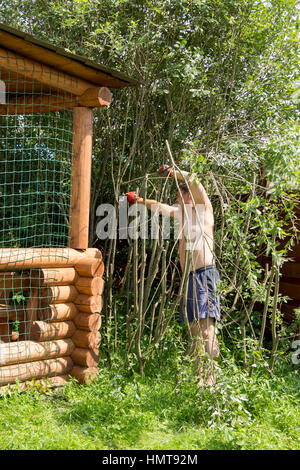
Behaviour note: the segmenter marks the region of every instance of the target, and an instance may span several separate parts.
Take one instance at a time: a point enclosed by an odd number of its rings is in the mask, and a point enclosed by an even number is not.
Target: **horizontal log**
[[[48,66],[37,61],[27,58],[9,50],[8,49],[0,48],[0,67],[5,70],[9,71],[16,72],[20,81],[20,76],[24,76],[24,78],[27,83],[31,80],[49,86],[54,90],[62,90],[75,95],[81,95],[89,88],[91,88],[91,84],[79,78],[70,76],[66,73],[57,71],[56,69]]]
[[[29,363],[19,364],[6,366],[0,368],[0,385],[2,385],[10,383],[14,383],[18,380],[23,381],[29,380],[37,378],[48,377],[55,375],[63,375],[69,373],[73,366],[73,360],[69,357],[65,357],[54,359],[50,359],[42,361],[36,361]]]
[[[81,312],[83,313],[78,313],[78,315],[76,316],[74,321],[76,325],[79,329],[90,331],[98,331],[101,326],[101,315],[97,313],[92,314]]]
[[[0,249],[0,271],[15,270],[23,269],[44,268],[71,267],[86,257],[85,253],[71,248],[22,248],[18,249],[12,248],[14,249]]]
[[[92,382],[96,377],[98,373],[98,368],[94,367],[87,368],[79,366],[74,366],[70,372],[70,375],[76,379],[77,379],[80,384],[88,384]]]
[[[76,298],[74,302],[78,309],[79,310],[83,312],[90,313],[100,313],[102,309],[103,303],[102,297],[100,296],[90,296],[82,294],[81,294],[76,297]]]
[[[104,287],[104,282],[102,278],[100,277],[79,277],[75,285],[79,293],[84,294],[91,296],[101,295],[103,291]]]
[[[75,268],[79,275],[83,277],[87,277],[102,276],[104,271],[104,265],[102,262],[102,254],[100,250],[92,248],[88,248],[85,252],[85,257],[80,260],[75,264]]]
[[[88,107],[106,107],[110,105],[112,96],[110,90],[106,87],[93,87],[86,90],[82,95],[78,97],[78,105]]]
[[[77,329],[73,335],[72,340],[76,346],[80,348],[95,349],[99,348],[101,341],[101,336],[99,332],[91,332]]]
[[[52,304],[63,303],[73,302],[76,298],[78,296],[78,292],[75,286],[52,286],[54,287],[49,287],[41,289],[42,303]]]
[[[85,251],[85,256],[89,258],[99,259],[102,260],[102,251],[97,248],[87,248]]]
[[[0,366],[10,365],[43,360],[46,359],[62,357],[71,355],[75,348],[75,345],[71,339],[61,339],[63,340],[51,341],[42,343],[38,343],[33,341],[23,341],[18,343],[8,344],[0,344]]]
[[[60,111],[80,106],[93,107],[106,107],[110,105],[111,101],[111,93],[109,89],[105,87],[92,87],[87,89],[82,95],[78,97],[71,94],[55,94],[43,95],[39,93],[32,93],[24,94],[20,96],[16,95],[11,97],[7,103],[0,105],[0,115],[36,114],[45,113],[56,111]]]
[[[38,94],[34,95],[29,93],[30,94],[15,97],[11,99],[5,104],[0,104],[0,115],[13,115],[34,114],[38,114],[51,112],[56,111],[61,111],[75,107],[77,102],[76,98],[71,95],[67,97],[60,95],[44,95]]]
[[[42,386],[43,388],[63,386],[70,380],[70,375],[59,375],[52,377],[47,377],[43,379],[34,379],[30,381],[22,382],[17,384],[7,385],[0,387],[0,394],[4,394],[8,392],[12,392],[16,391],[16,392],[28,390],[33,389],[31,388]]]
[[[76,270],[72,267],[66,267],[68,268],[60,267],[62,268],[46,269],[32,269],[30,275],[30,279],[31,285],[41,288],[47,286],[68,286],[73,285],[77,282],[78,276]]]
[[[74,365],[78,365],[86,367],[97,367],[97,365],[99,361],[99,351],[100,350],[96,349],[75,348],[71,356],[71,357],[73,361]]]
[[[102,277],[102,276],[104,272],[104,264],[99,258],[99,260],[92,258],[88,258],[81,260],[79,263],[75,264],[75,268],[78,274],[83,277],[96,277],[94,276]]]
[[[49,321],[49,322],[73,320],[78,313],[78,309],[72,301],[71,303],[67,303],[51,304],[40,308],[37,314],[39,320]]]
[[[61,339],[69,338],[73,335],[76,330],[76,328],[73,321],[59,322],[52,323],[48,323],[44,321],[36,321],[31,327],[31,331],[28,331],[27,337],[31,340],[40,342]],[[26,338],[26,331],[25,336]]]

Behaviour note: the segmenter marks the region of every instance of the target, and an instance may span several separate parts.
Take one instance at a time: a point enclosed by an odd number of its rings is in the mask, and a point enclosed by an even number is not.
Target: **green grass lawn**
[[[188,366],[182,365],[179,370],[168,366],[158,369],[153,368],[143,379],[132,373],[122,374],[117,366],[112,371],[104,364],[100,365],[100,374],[96,381],[88,386],[80,386],[75,383],[69,383],[64,387],[42,393],[35,389],[2,397],[0,401],[0,449],[165,449],[299,449],[299,389],[297,383],[298,374],[295,366],[291,366],[281,375],[273,379],[261,372],[250,378],[230,362],[223,364],[218,374],[218,381],[213,390],[200,390],[195,383]]]

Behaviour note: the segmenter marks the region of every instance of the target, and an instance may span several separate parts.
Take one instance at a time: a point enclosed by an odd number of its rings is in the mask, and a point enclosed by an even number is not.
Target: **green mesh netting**
[[[32,247],[55,246],[65,247],[69,245],[69,239],[68,228],[69,224],[71,161],[72,129],[72,111],[64,111],[39,114],[13,115],[0,115],[0,210],[2,221],[0,236],[0,248]]]
[[[68,233],[70,198],[70,176],[71,166],[70,149],[72,134],[70,111],[36,115],[0,116],[0,210],[3,223],[1,227],[0,242],[0,248],[58,246],[68,246]]]
[[[24,249],[37,248],[57,248],[57,257],[64,257],[58,247],[69,247],[72,155],[72,108],[75,98],[76,79],[64,87],[64,75],[54,70],[37,70],[26,61],[21,59],[10,62],[4,54],[1,61],[4,65],[0,70],[0,286],[0,386],[26,380],[44,378],[48,376],[62,375],[68,364],[69,342],[57,343],[61,333],[56,321],[62,319],[62,308],[58,313],[53,296],[53,287],[58,286],[56,270],[52,269],[45,284],[42,270],[21,269],[19,263],[24,257]],[[8,258],[12,262],[5,268]],[[46,333],[48,323],[50,333]],[[60,87],[55,87],[55,83],[59,83]],[[43,331],[39,331],[40,324]]]

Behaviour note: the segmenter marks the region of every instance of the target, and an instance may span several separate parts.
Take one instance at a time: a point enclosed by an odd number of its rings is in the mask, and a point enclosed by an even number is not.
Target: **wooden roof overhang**
[[[99,64],[84,57],[73,54],[6,25],[0,24],[0,79],[5,82],[7,99],[6,104],[0,104],[0,114],[13,114],[38,113],[70,108],[77,106],[97,107],[106,106],[110,103],[111,96],[109,88],[137,87],[139,82],[105,66]]]

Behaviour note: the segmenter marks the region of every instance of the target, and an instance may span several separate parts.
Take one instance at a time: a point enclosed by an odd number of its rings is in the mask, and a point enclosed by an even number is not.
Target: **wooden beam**
[[[98,259],[86,257],[86,258],[81,260],[80,262],[75,265],[75,268],[77,272],[80,276],[87,277],[96,277],[94,276],[102,277],[102,276],[104,272],[104,264],[102,260],[102,257]]]
[[[51,341],[54,340],[70,338],[76,332],[76,328],[73,321],[65,321],[48,323],[47,321],[36,321],[32,326],[27,336],[31,340],[39,342]]]
[[[75,286],[71,285],[69,286],[49,286],[41,289],[41,294],[42,302],[49,304],[67,303],[72,302],[77,298],[78,292]]]
[[[78,281],[79,277],[75,269],[69,267],[65,268],[61,267],[62,268],[46,269],[35,269],[31,270],[30,279],[31,286],[40,287],[38,288],[49,286],[66,286],[73,285]],[[1,274],[0,277],[1,280]]]
[[[70,248],[19,248],[5,249],[0,249],[0,271],[15,270],[34,268],[49,268],[68,267],[72,267],[81,260],[86,257],[85,253],[79,252]]]
[[[26,93],[25,90],[23,95],[15,95],[11,97],[8,95],[8,101],[6,104],[0,105],[0,115],[7,115],[38,114],[57,111],[62,111],[80,106],[89,107],[106,107],[110,105],[111,101],[111,93],[109,89],[105,87],[95,87],[89,88],[79,97],[70,94],[66,95],[56,94],[47,94],[48,92],[37,94]]]
[[[38,95],[40,94],[34,95],[26,94],[22,96],[14,98],[9,101],[4,105],[0,105],[0,115],[13,115],[34,114],[38,114],[57,111],[63,111],[75,107],[77,103],[76,97],[70,96],[66,98],[61,95]]]
[[[76,284],[76,288],[80,294],[86,294],[92,296],[101,295],[103,291],[104,283],[103,279],[100,277],[93,277],[95,278],[87,277],[81,277],[77,280]]]
[[[75,345],[80,348],[95,349],[99,348],[101,341],[101,334],[98,332],[91,332],[78,329],[77,329],[72,337],[72,339]]]
[[[77,327],[77,328],[88,331],[96,331],[96,332],[100,329],[102,321],[101,316],[100,314],[96,313],[92,314],[86,313],[80,313],[76,316],[75,321],[75,323]]]
[[[87,367],[97,367],[99,360],[99,351],[100,350],[96,349],[76,348],[73,352],[71,356],[72,359],[74,364],[77,365]]]
[[[92,148],[93,118],[93,112],[90,108],[84,107],[75,107],[73,115],[73,133],[74,137],[73,144],[73,150],[72,189],[71,214],[71,224],[70,233],[71,239],[70,244],[71,248],[82,249],[88,249],[89,221],[90,198],[91,178]]]
[[[34,60],[25,57],[6,49],[0,48],[0,68],[1,68],[7,71],[12,71],[17,73],[21,81],[21,77],[25,77],[26,81],[31,80],[47,85],[54,89],[63,90],[74,95],[80,96],[89,88],[93,87],[93,84],[89,82],[60,71]]]
[[[50,322],[66,321],[74,319],[78,313],[76,306],[72,303],[60,304],[52,304],[48,305],[44,308],[40,308],[37,316],[39,320],[44,320]]]
[[[94,87],[86,90],[82,95],[78,97],[78,103],[80,106],[93,107],[105,107],[110,105],[112,97],[111,93],[109,89],[105,87],[102,87],[98,88]]]
[[[0,365],[1,367],[14,364],[18,364],[48,359],[68,356],[72,354],[75,348],[75,345],[71,339],[60,339],[62,340],[51,341],[42,343],[38,343],[33,341],[23,341],[19,343],[0,345]]]
[[[102,257],[101,252],[97,249],[88,248],[84,253],[71,248],[48,247],[46,248],[0,248],[0,271],[7,271],[39,268],[37,269],[46,268],[75,267],[76,271],[81,275],[86,275],[81,270],[77,270],[77,266],[81,266],[81,261],[88,260],[88,263],[92,263],[94,259],[101,264]],[[0,278],[1,281],[2,274]]]
[[[19,380],[23,381],[30,380],[36,378],[47,377],[55,375],[62,375],[66,374],[71,370],[73,366],[73,362],[70,356],[58,358],[40,361],[35,361],[30,363],[18,364],[1,367],[0,381],[0,385],[17,382],[15,381]]]
[[[81,294],[76,297],[76,298],[74,302],[78,309],[79,310],[83,312],[90,313],[100,313],[102,309],[103,304],[103,300],[101,295],[92,296],[88,295]]]

